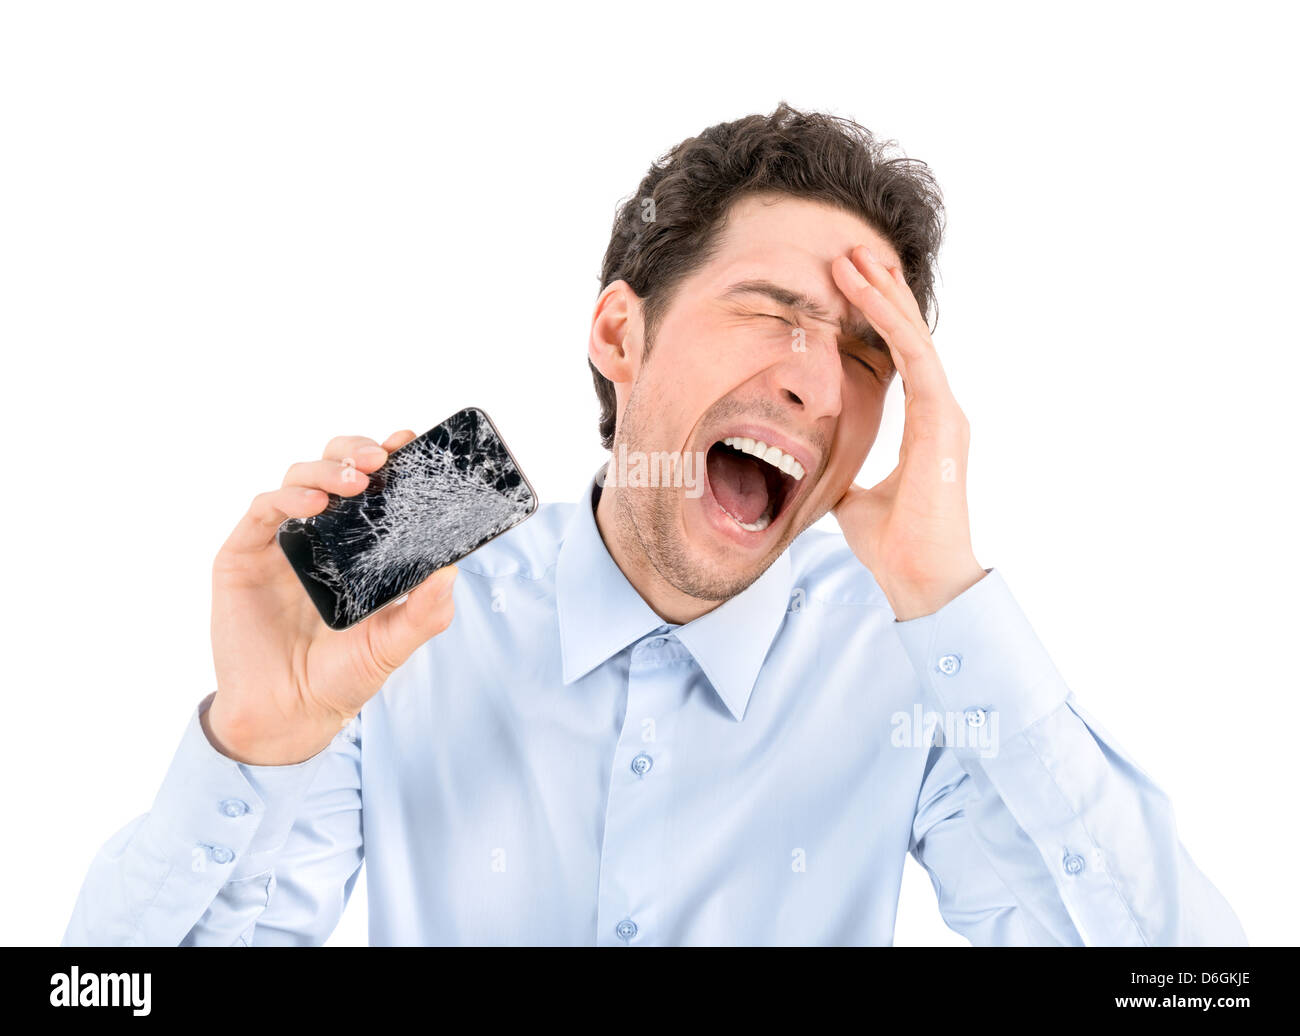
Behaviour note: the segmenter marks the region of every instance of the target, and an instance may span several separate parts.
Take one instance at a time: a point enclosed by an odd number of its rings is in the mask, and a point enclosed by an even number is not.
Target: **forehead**
[[[808,279],[815,278],[822,291],[839,295],[830,274],[830,264],[836,256],[847,255],[856,245],[865,245],[886,265],[897,266],[900,262],[896,252],[880,234],[857,216],[824,203],[781,195],[762,194],[744,197],[731,208],[707,277],[711,288],[749,276],[773,277],[780,274],[799,278],[808,289],[813,286]]]

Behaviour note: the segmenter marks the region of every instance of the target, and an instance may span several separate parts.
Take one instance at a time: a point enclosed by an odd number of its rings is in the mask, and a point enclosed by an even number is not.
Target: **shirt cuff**
[[[923,687],[944,710],[947,730],[953,725],[986,736],[992,723],[998,738],[1011,738],[1058,709],[1066,700],[1068,689],[997,570],[988,568],[984,577],[933,614],[892,624]]]
[[[170,864],[171,874],[187,874],[193,882],[210,886],[214,894],[226,881],[266,871],[289,836],[309,787],[327,754],[328,747],[307,760],[292,765],[262,766],[239,763],[216,750],[202,729],[200,716],[209,708],[216,692],[212,692],[200,702],[192,716],[148,815],[143,835]]]

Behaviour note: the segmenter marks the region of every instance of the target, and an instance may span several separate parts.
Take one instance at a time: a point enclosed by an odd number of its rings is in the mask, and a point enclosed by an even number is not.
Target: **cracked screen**
[[[416,587],[437,569],[455,562],[529,516],[537,506],[536,497],[487,415],[477,408],[466,408],[391,454],[383,466],[369,475],[369,486],[358,495],[345,497],[332,494],[324,512],[304,519],[290,518],[281,524],[277,539],[326,624],[337,631],[349,627]]]

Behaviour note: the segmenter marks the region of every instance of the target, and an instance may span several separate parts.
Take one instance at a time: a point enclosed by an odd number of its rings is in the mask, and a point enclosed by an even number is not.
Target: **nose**
[[[810,333],[792,344],[791,354],[769,370],[778,398],[800,407],[806,420],[815,421],[824,417],[838,418],[842,404],[842,389],[843,367],[837,343],[832,336]]]

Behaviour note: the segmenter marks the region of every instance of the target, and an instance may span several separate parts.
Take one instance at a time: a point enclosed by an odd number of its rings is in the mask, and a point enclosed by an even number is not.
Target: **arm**
[[[1056,942],[1094,944],[1245,943],[1245,935],[1228,905],[1190,860],[1178,839],[1169,799],[1075,702],[996,572],[980,567],[972,550],[965,488],[970,426],[952,393],[921,309],[900,268],[887,266],[862,245],[830,264],[835,284],[883,338],[903,384],[905,419],[898,466],[871,490],[851,485],[833,510],[849,544],[876,579],[899,620],[896,628],[928,699],[953,721],[950,740],[928,760],[910,847],[932,876],[947,923],[979,944]],[[971,731],[984,737],[971,748]]]
[[[98,852],[81,890],[62,945],[315,945],[324,941],[337,924],[362,864],[359,715],[323,751],[295,765],[258,766],[239,763],[214,749],[199,720],[214,696],[208,695],[195,710],[152,807],[116,833]]]
[[[150,811],[117,832],[98,852],[76,903],[63,944],[233,945],[320,943],[332,932],[353,887],[362,859],[360,776],[360,711],[415,648],[448,627],[453,615],[454,565],[436,571],[398,601],[340,632],[327,627],[276,541],[277,531],[288,518],[308,519],[327,508],[331,495],[359,494],[393,451],[415,438],[414,431],[395,432],[383,446],[362,436],[340,436],[328,442],[321,460],[293,464],[279,489],[257,495],[214,559],[211,631],[218,690],[199,703]]]
[[[1227,902],[1196,866],[1178,838],[1171,800],[1079,705],[1064,683],[999,575],[993,571],[934,614],[894,624],[921,684],[922,693],[946,728],[944,745],[932,748],[918,802],[910,850],[931,875],[946,923],[977,945],[1245,945],[1246,936]]]

